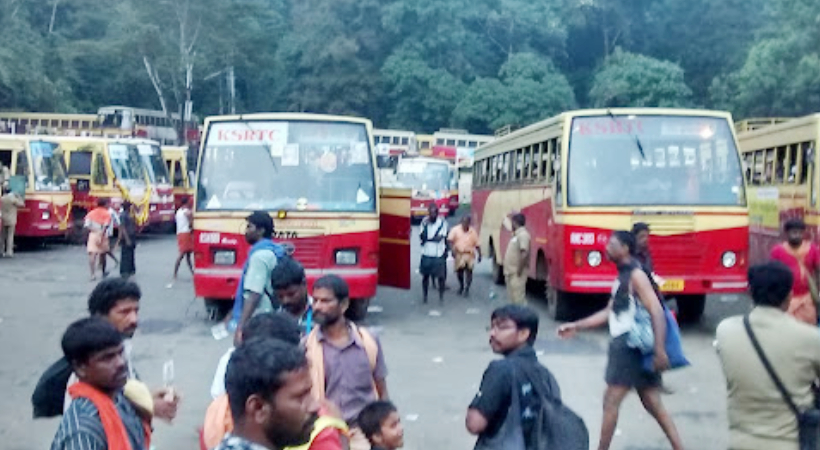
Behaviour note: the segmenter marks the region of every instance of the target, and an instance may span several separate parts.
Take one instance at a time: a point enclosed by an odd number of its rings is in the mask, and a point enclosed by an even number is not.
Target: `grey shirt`
[[[380,341],[374,335],[378,348],[375,367],[371,370],[370,362],[360,336],[349,329],[351,340],[346,346],[339,348],[328,342],[319,328],[318,339],[322,344],[324,364],[326,397],[340,408],[344,419],[349,422],[355,419],[364,407],[373,401],[377,400],[374,390],[374,380],[384,380],[388,374]]]
[[[52,443],[51,450],[104,450],[108,448],[108,443],[102,423],[96,406],[89,400],[85,398],[79,398],[72,401],[71,405],[65,413]],[[133,450],[147,450],[144,431],[141,420],[131,405],[120,392],[114,399],[117,410],[125,426],[130,443]]]

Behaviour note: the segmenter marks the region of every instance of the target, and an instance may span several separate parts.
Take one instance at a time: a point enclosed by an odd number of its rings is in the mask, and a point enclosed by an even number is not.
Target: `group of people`
[[[96,203],[96,207],[85,216],[84,227],[87,233],[86,244],[91,281],[96,281],[98,271],[103,278],[108,276],[107,259],[111,258],[118,266],[122,278],[129,279],[136,274],[136,262],[135,253],[138,229],[136,218],[136,209],[131,201],[124,199],[119,210],[115,209],[107,198],[99,198]],[[172,283],[167,287],[171,287],[176,280],[181,262],[184,258],[193,274],[193,267],[191,257],[193,253],[192,220],[192,212],[189,206],[189,198],[183,197],[175,216],[179,254],[175,264]],[[119,261],[113,252],[117,247],[121,248]],[[117,240],[112,247],[111,240],[116,229]]]
[[[472,223],[472,216],[463,215],[458,225],[450,229],[446,219],[440,215],[438,206],[432,201],[428,207],[428,214],[422,221],[420,226],[421,256],[419,271],[422,277],[423,303],[427,304],[430,282],[438,289],[439,299],[443,304],[446,287],[447,263],[448,257],[452,255],[454,262],[454,268],[459,285],[458,294],[469,298],[473,279],[473,273],[476,262],[481,262],[482,256],[478,233]],[[503,261],[504,274],[510,303],[526,305],[526,286],[530,261],[530,250],[531,238],[526,226],[526,217],[519,212],[504,218],[503,224],[511,234]]]

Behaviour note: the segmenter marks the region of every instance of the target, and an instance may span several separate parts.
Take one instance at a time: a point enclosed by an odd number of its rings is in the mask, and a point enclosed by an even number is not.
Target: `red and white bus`
[[[0,169],[7,169],[12,178],[8,185],[24,198],[25,206],[19,208],[15,233],[18,237],[29,238],[65,237],[69,222],[72,198],[71,186],[64,170],[58,142],[49,136],[0,135]]]
[[[410,196],[407,190],[381,189],[377,175],[371,121],[359,118],[295,113],[267,113],[236,116],[211,117],[206,120],[205,137],[200,152],[194,210],[195,267],[194,283],[196,295],[205,299],[209,308],[220,308],[220,301],[233,299],[249,249],[244,237],[245,219],[251,212],[261,210],[271,213],[276,227],[274,241],[294,248],[294,257],[305,266],[309,285],[324,274],[336,274],[348,281],[352,301],[350,312],[353,317],[364,317],[370,299],[376,295],[377,284],[410,288]]]
[[[400,159],[396,171],[396,186],[412,189],[411,214],[414,220],[419,220],[428,214],[429,203],[435,203],[439,208],[440,214],[446,218],[451,212],[451,202],[452,192],[455,188],[455,169],[452,163],[442,159],[422,157]]]
[[[605,259],[605,246],[613,230],[628,230],[639,221],[651,226],[650,244],[656,273],[665,280],[661,290],[677,300],[681,320],[695,320],[703,314],[706,294],[743,292],[746,288],[749,219],[737,142],[729,113],[715,111],[641,108],[570,111],[519,130],[478,149],[474,171],[473,214],[481,236],[483,249],[493,258],[495,279],[502,282],[502,259],[511,235],[501,222],[513,210],[525,214],[532,241],[529,278],[546,283],[550,312],[560,320],[576,317],[583,294],[608,294],[616,273],[614,265]]]

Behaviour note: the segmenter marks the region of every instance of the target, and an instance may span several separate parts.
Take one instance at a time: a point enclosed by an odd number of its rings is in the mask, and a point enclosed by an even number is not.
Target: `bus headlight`
[[[220,250],[214,252],[213,257],[215,265],[234,265],[236,261],[236,256],[235,251],[231,250]]]
[[[41,219],[44,220],[49,220],[50,218],[50,213],[47,211],[43,211],[41,215]]]
[[[737,255],[734,253],[736,252],[728,251],[723,253],[721,260],[722,264],[724,268],[731,268],[735,266],[737,262]]]
[[[598,251],[591,251],[588,255],[587,260],[588,264],[592,267],[597,267],[601,264],[602,260],[602,256],[600,252]]]
[[[335,261],[336,265],[356,265],[358,262],[358,258],[357,251],[353,250],[337,250],[335,253]]]

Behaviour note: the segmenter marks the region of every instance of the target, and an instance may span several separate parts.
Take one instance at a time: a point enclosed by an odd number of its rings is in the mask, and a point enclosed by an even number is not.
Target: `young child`
[[[395,450],[403,447],[403,429],[399,415],[395,406],[390,401],[375,401],[366,406],[359,415],[357,423],[371,444],[371,450]]]

